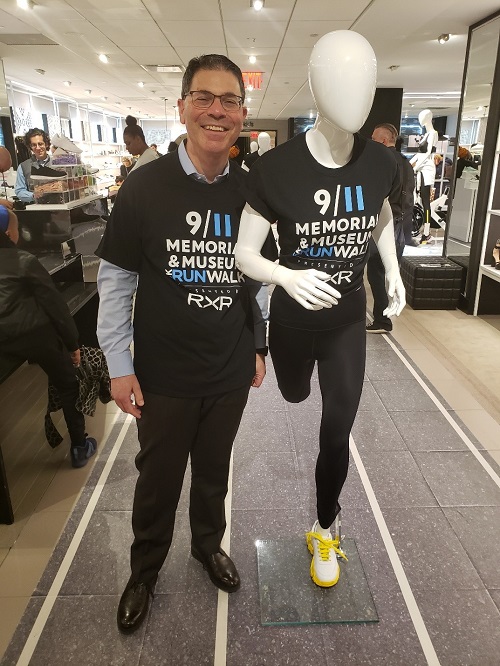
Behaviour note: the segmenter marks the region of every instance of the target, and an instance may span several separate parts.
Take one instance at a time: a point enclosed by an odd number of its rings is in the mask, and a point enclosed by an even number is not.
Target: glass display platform
[[[314,584],[310,576],[310,568],[311,558],[304,539],[290,540],[260,540],[256,542],[258,565],[258,576],[262,626],[340,623],[355,623],[378,622],[378,616],[354,539],[345,538],[342,543],[342,547],[349,561],[339,559],[340,575],[338,583],[330,588],[321,588]]]

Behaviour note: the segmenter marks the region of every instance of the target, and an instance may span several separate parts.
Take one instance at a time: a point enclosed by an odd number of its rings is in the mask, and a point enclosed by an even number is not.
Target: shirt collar
[[[229,159],[222,174],[217,176],[212,183],[209,183],[205,175],[198,172],[189,157],[185,146],[185,142],[183,140],[178,147],[178,154],[181,165],[187,175],[199,181],[208,184],[213,184],[218,182],[224,178],[229,174]]]

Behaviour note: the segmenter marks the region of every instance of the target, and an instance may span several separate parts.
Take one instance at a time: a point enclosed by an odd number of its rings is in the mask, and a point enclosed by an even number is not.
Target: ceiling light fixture
[[[251,0],[250,5],[255,11],[261,11],[264,5],[264,0]]]
[[[108,57],[104,54],[102,53],[98,55],[100,61],[106,64],[107,62],[108,64]]]
[[[66,80],[62,82],[64,83],[63,84],[68,87],[71,86],[71,82],[72,81]]]
[[[449,41],[450,37],[450,34],[446,33],[444,33],[440,35],[437,40],[440,44],[443,44]]]
[[[250,92],[254,90],[253,84],[252,86],[251,84],[246,87],[246,90]]]
[[[255,55],[250,55],[248,59],[251,64],[255,64],[257,59]]]
[[[86,89],[85,92],[88,96],[89,95],[92,93],[92,90],[90,89]]]
[[[104,96],[101,98],[103,101],[107,101],[108,97]]]
[[[398,69],[399,67],[399,65],[392,65],[387,68],[391,71],[394,71]]]
[[[39,68],[34,70],[41,75],[45,75],[46,71],[42,69]]]
[[[139,81],[138,84],[138,86],[142,88],[143,86],[144,88],[144,83],[143,81]]]

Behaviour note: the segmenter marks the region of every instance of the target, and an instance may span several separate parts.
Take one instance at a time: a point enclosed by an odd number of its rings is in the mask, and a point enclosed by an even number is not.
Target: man
[[[34,197],[31,185],[31,178],[32,168],[37,169],[49,166],[51,159],[48,152],[50,147],[50,139],[48,135],[45,131],[38,128],[32,128],[25,135],[24,140],[32,154],[30,158],[19,164],[17,171],[15,187],[15,195],[22,201],[26,203],[30,203],[34,201]]]
[[[409,161],[395,148],[398,133],[397,129],[391,123],[384,123],[376,126],[372,134],[372,139],[387,146],[396,159],[401,187],[391,194],[389,201],[392,210],[396,248],[399,264],[405,247],[406,227],[411,239],[411,222],[413,207],[414,173]],[[373,295],[373,322],[366,326],[367,333],[386,333],[392,331],[392,323],[390,318],[383,314],[389,303],[385,281],[385,269],[375,243],[370,241],[370,254],[367,266],[367,276]]]
[[[192,535],[191,554],[203,564],[215,586],[227,592],[235,592],[241,583],[235,565],[220,547],[226,524],[224,506],[232,446],[251,385],[259,387],[265,375],[264,347],[254,344],[253,324],[244,279],[234,265],[233,248],[244,203],[239,181],[246,176],[238,165],[228,160],[229,150],[241,131],[247,111],[243,106],[245,91],[240,69],[223,55],[206,55],[191,60],[184,74],[178,106],[181,122],[186,125],[187,138],[177,150],[132,172],[122,186],[100,247],[98,336],[110,370],[113,397],[120,409],[136,417],[140,450],[135,462],[140,473],[135,490],[132,523],[135,538],[131,550],[131,575],[119,604],[117,618],[119,630],[127,634],[137,630],[146,616],[156,580],[172,541],[176,509],[189,456],[191,460],[190,522]],[[133,329],[131,323],[132,297],[136,293]],[[128,348],[134,338],[134,362]]]
[[[71,440],[70,451],[72,466],[78,468],[84,467],[97,450],[96,440],[85,434],[85,420],[83,414],[75,407],[79,392],[75,368],[81,363],[77,329],[66,304],[50,276],[35,256],[16,247],[19,236],[17,216],[9,209],[9,219],[7,229],[0,232],[0,354],[14,361],[34,361],[45,371],[58,393]]]

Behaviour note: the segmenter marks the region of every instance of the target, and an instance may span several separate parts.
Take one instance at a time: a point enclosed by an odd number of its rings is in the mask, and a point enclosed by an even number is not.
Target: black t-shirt
[[[233,251],[237,237],[241,212],[245,202],[240,188],[246,174],[238,165],[231,162],[229,176],[215,184],[202,183],[185,174],[176,151],[133,171],[121,187],[103,238],[97,253],[105,260],[122,268],[139,274],[134,316],[134,367],[142,388],[149,392],[176,397],[199,397],[227,392],[250,384],[255,371],[255,353],[252,318],[243,276],[235,267]]]
[[[364,267],[368,258],[368,248],[372,230],[376,226],[382,203],[400,187],[397,164],[391,152],[383,145],[355,134],[352,159],[344,167],[328,168],[318,163],[308,149],[304,133],[262,155],[249,172],[247,198],[248,203],[271,223],[277,221],[280,250],[280,264],[294,270],[318,269],[332,275],[331,285],[343,295],[338,305],[318,311],[306,310],[278,286],[274,291],[271,304],[271,319],[283,325],[310,330],[326,330],[365,318],[364,292],[362,288]]]

